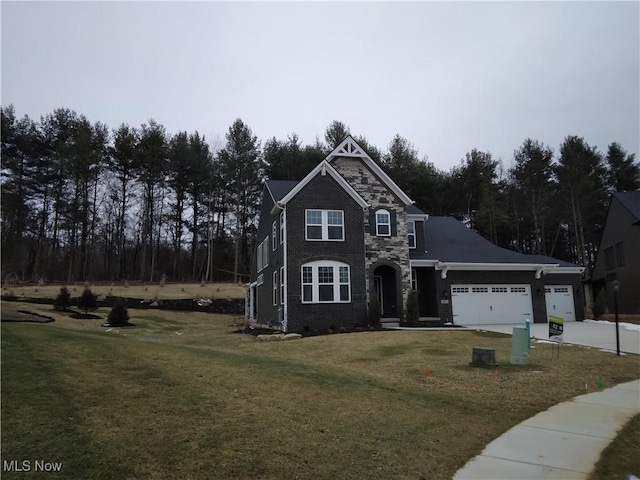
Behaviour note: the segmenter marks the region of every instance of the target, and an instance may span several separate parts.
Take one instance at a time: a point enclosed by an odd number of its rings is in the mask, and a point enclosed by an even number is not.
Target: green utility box
[[[511,364],[520,365],[527,365],[529,345],[529,335],[527,329],[524,327],[513,327],[512,346]]]

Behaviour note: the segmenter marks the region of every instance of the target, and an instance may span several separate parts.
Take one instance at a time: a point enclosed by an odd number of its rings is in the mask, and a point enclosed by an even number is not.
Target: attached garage
[[[545,288],[545,296],[547,315],[547,320],[550,314],[557,317],[562,317],[566,321],[575,321],[575,307],[573,295],[573,287],[570,285],[547,285]]]
[[[529,284],[491,284],[487,285],[471,284],[457,284],[451,286],[451,298],[454,324],[461,325],[498,324],[524,324],[525,320],[533,321],[533,312],[531,294],[531,288]]]

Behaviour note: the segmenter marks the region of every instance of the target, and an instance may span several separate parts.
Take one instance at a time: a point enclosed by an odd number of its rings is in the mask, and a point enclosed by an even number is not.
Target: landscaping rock
[[[291,333],[289,334],[284,335],[283,340],[290,340],[301,339],[303,335],[295,333]]]

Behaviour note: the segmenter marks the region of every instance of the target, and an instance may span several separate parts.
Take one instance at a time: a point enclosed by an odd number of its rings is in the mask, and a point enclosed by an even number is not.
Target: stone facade
[[[332,160],[332,165],[347,181],[371,206],[373,210],[381,208],[395,211],[397,222],[397,235],[388,237],[382,237],[370,234],[369,211],[363,212],[364,226],[364,233],[366,282],[367,300],[372,291],[373,279],[373,272],[376,266],[394,263],[397,267],[401,284],[396,286],[399,307],[398,312],[401,320],[404,316],[407,295],[411,287],[411,276],[408,241],[407,236],[407,222],[406,205],[398,199],[388,187],[358,158],[339,157]]]

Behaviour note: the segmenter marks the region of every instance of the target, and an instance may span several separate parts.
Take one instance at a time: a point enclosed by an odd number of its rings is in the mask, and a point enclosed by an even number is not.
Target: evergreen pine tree
[[[108,318],[108,323],[113,326],[127,324],[130,318],[126,307],[124,303],[119,300],[114,306],[110,312]]]
[[[85,314],[89,311],[93,311],[97,309],[98,305],[97,304],[97,295],[94,295],[89,288],[85,288],[81,296],[78,301],[78,307],[84,310]]]
[[[60,292],[54,300],[53,304],[54,310],[64,310],[70,306],[71,302],[71,298],[70,293],[66,286],[60,288]]]

